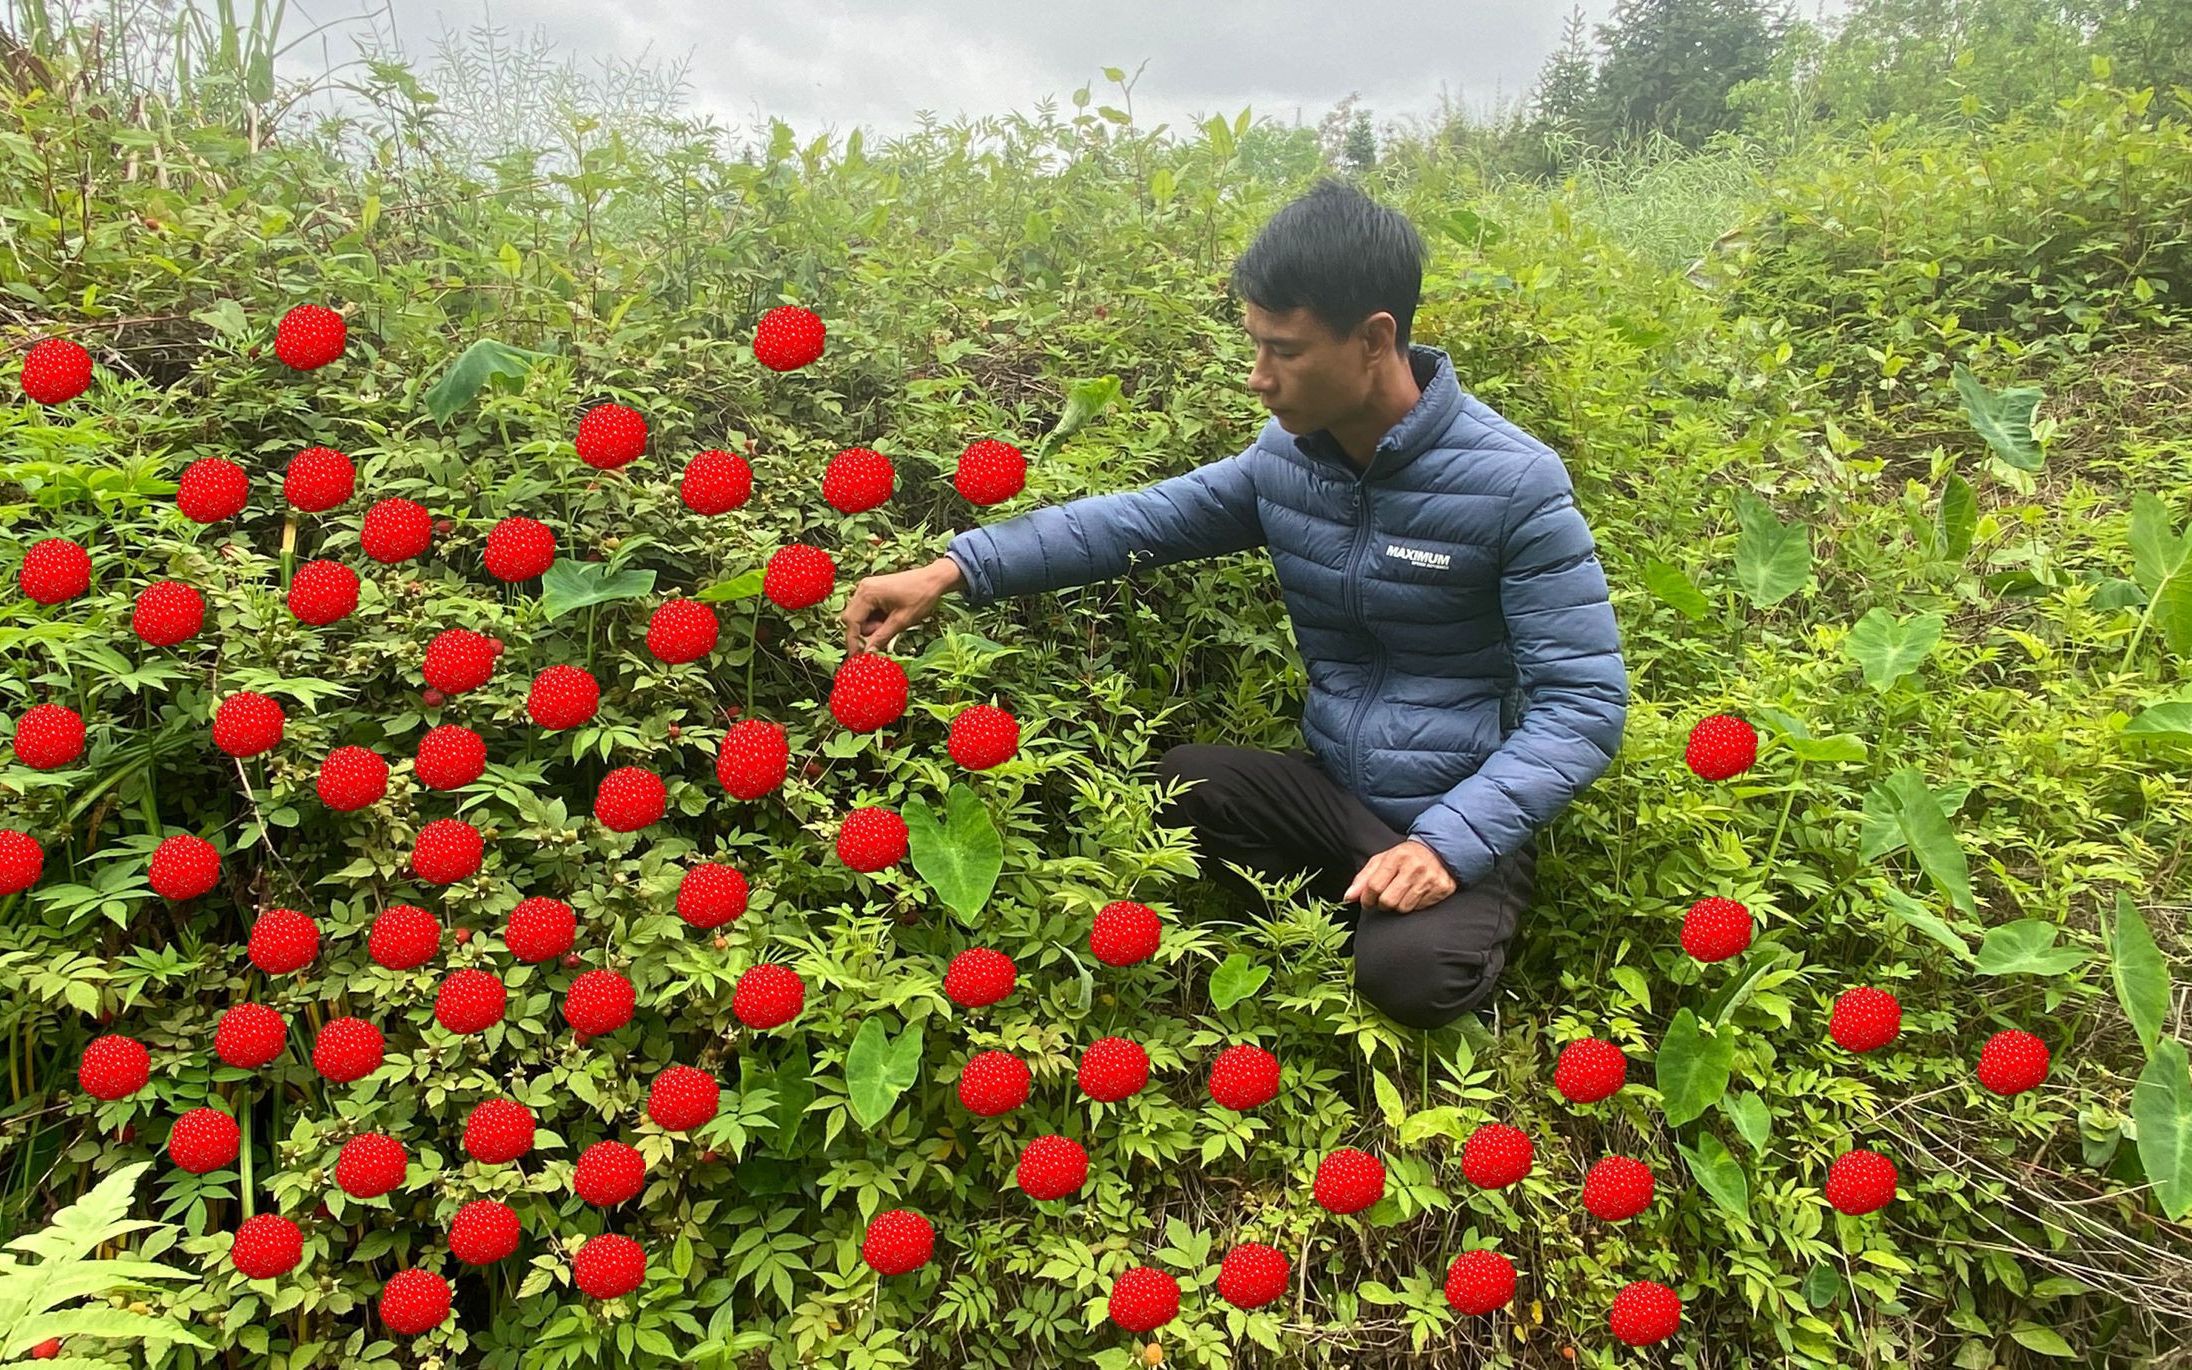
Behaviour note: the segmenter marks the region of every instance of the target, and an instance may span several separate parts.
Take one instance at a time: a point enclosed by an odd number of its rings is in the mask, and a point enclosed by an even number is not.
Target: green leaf
[[[2060,931],[2058,925],[2043,919],[2025,918],[1991,928],[1986,933],[1974,964],[1974,973],[1986,975],[2004,975],[2028,973],[2046,976],[2059,975],[2082,965],[2088,958],[2088,953],[2076,947],[2057,948],[2053,946]]]
[[[1271,972],[1270,966],[1252,964],[1244,952],[1234,951],[1213,971],[1208,991],[1213,1006],[1221,1010],[1229,1008],[1252,994],[1264,984]]]
[[[1945,812],[1918,769],[1907,768],[1888,778],[1882,786],[1889,802],[1889,810],[1904,841],[1934,884],[1963,912],[1976,915],[1976,904],[1969,885],[1967,860]]]
[[[1648,588],[1663,601],[1693,621],[1705,618],[1710,610],[1710,602],[1681,568],[1655,558],[1647,558],[1643,568],[1643,578]]]
[[[966,919],[976,918],[986,904],[1003,866],[1003,844],[986,807],[970,787],[953,785],[946,797],[946,817],[941,827],[925,801],[918,796],[909,797],[900,809],[908,827],[909,851],[915,870],[933,887],[945,904]]]
[[[1759,1094],[1752,1092],[1746,1092],[1740,1095],[1724,1097],[1720,1104],[1753,1152],[1762,1156],[1770,1135],[1771,1119],[1770,1111]]]
[[[1860,860],[1877,862],[1890,853],[1904,849],[1906,845],[1896,812],[1898,803],[1884,784],[1876,784],[1868,791],[1863,804],[1864,816],[1860,831]],[[1953,818],[1960,811],[1972,788],[1967,782],[1952,782],[1935,788],[1933,792],[1943,813]]]
[[[522,380],[533,364],[548,354],[520,348],[489,338],[476,339],[447,369],[422,398],[427,410],[439,424],[446,424],[450,417],[473,400],[483,385],[498,377]]]
[[[704,602],[714,603],[753,597],[763,592],[766,571],[762,568],[752,568],[736,577],[714,583],[699,591],[695,597]]]
[[[1969,963],[1976,958],[1965,937],[1915,899],[1901,891],[1891,889],[1884,892],[1886,904],[1890,912],[1908,925],[1930,937],[1960,960]]]
[[[1896,681],[1917,668],[1940,639],[1946,620],[1941,613],[1927,612],[1908,619],[1899,618],[1884,608],[1875,606],[1860,619],[1844,642],[1844,652],[1862,667],[1868,682],[1876,692],[1885,693]]]
[[[1707,1036],[1694,1012],[1686,1006],[1675,1014],[1655,1060],[1656,1085],[1662,1097],[1668,1125],[1678,1127],[1700,1116],[1725,1093],[1732,1066],[1734,1040],[1731,1032]]]
[[[871,1130],[888,1115],[901,1094],[917,1077],[922,1045],[922,1028],[915,1023],[893,1040],[885,1026],[885,1014],[871,1014],[862,1021],[847,1055],[845,1070],[850,1111],[863,1127]]]
[[[1704,1132],[1695,1148],[1680,1142],[1676,1143],[1692,1174],[1711,1197],[1733,1216],[1746,1221],[1750,1218],[1748,1182],[1743,1168],[1716,1135]]]
[[[2192,737],[2192,701],[2169,701],[2148,707],[2128,722],[2123,729],[2124,733],[2158,737],[2175,736]]]
[[[1384,1072],[1373,1070],[1373,1092],[1387,1126],[1398,1129],[1408,1116],[1409,1110],[1397,1087]]]
[[[1646,1012],[1650,1011],[1651,1003],[1648,979],[1638,967],[1624,964],[1613,967],[1609,973],[1611,979],[1620,987],[1629,993]]]
[[[1944,560],[1960,562],[1967,556],[1973,540],[1977,521],[1977,502],[1973,487],[1960,475],[1951,471],[1944,481],[1938,509],[1938,525],[1941,532]]]
[[[1738,583],[1756,607],[1772,607],[1806,584],[1812,572],[1812,554],[1808,530],[1800,525],[1781,524],[1767,504],[1747,489],[1738,489],[1735,497],[1737,518],[1741,529],[1736,545],[1736,568]]]
[[[2128,893],[2118,890],[2111,930],[2111,965],[2118,998],[2148,1055],[2153,1054],[2171,1003],[2171,976],[2148,926]]]
[[[543,575],[540,604],[544,617],[550,621],[574,610],[596,604],[641,597],[653,591],[656,573],[651,570],[608,571],[604,564],[559,557]]]
[[[2192,655],[2192,534],[2181,537],[2171,530],[2167,507],[2155,494],[2142,491],[2133,498],[2130,532],[2135,576],[2150,596],[2141,631],[2148,620],[2159,626],[2170,649],[2181,656]]]
[[[1785,740],[1785,744],[1792,755],[1805,762],[1862,762],[1868,754],[1868,748],[1863,739],[1853,734],[1836,734],[1826,737],[1790,737]]]
[[[2138,1131],[2138,1153],[2156,1199],[2170,1219],[2179,1220],[2192,1210],[2192,1067],[2183,1044],[2170,1037],[2158,1040],[2133,1090],[2131,1112]]]
[[[1952,379],[1962,398],[1964,411],[1972,426],[2001,460],[2018,469],[2037,472],[2045,459],[2033,435],[2030,423],[2045,392],[2038,387],[2016,386],[1995,393],[1982,385],[1962,363],[1953,368]]]
[[[1116,375],[1107,375],[1096,379],[1076,381],[1069,385],[1066,406],[1057,424],[1042,440],[1037,449],[1038,455],[1048,452],[1078,432],[1099,413],[1117,402],[1122,392],[1122,383]]]
[[[241,337],[251,331],[251,321],[239,300],[229,296],[206,309],[191,314],[193,321],[204,323],[222,335],[233,338]]]

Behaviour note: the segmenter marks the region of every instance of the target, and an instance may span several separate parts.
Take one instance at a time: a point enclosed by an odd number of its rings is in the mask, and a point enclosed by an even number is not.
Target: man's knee
[[[1355,984],[1362,997],[1393,1020],[1411,1028],[1439,1029],[1482,1003],[1489,995],[1505,960],[1503,948],[1484,953],[1440,955],[1399,936],[1366,941],[1357,935],[1355,955]]]
[[[1206,823],[1219,812],[1233,772],[1224,762],[1229,749],[1207,744],[1182,744],[1171,747],[1160,756],[1157,779],[1166,789],[1178,782],[1180,787],[1160,811],[1159,820],[1163,826],[1183,826]]]

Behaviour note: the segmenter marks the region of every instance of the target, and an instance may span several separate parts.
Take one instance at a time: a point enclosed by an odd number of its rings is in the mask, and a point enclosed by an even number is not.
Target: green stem
[[[1763,865],[1769,879],[1773,868],[1773,859],[1781,839],[1795,797],[1800,787],[1797,782],[1801,776],[1804,762],[1799,759],[1787,794],[1784,801],[1774,835],[1769,845]]]
[[[243,1217],[247,1219],[254,1215],[253,1122],[252,1099],[240,1089],[238,1096],[237,1120],[240,1126],[240,1200]]]
[[[748,657],[744,697],[740,702],[742,708],[751,709],[754,696],[755,665],[758,654],[758,629],[760,621],[760,612],[757,607],[749,618]]]

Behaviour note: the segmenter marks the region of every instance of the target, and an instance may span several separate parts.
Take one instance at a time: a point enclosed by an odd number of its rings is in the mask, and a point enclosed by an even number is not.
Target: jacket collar
[[[1424,453],[1438,446],[1444,439],[1461,404],[1462,392],[1446,350],[1412,342],[1409,349],[1412,371],[1421,391],[1418,402],[1384,435],[1368,469],[1358,469],[1326,428],[1302,435],[1287,435],[1274,418],[1268,421],[1271,437],[1289,437],[1297,448],[1310,457],[1332,463],[1367,482],[1393,474]]]

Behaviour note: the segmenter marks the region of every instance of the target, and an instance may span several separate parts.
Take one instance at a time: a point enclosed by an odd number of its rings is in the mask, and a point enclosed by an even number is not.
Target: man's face
[[[1289,434],[1314,432],[1361,408],[1366,401],[1372,378],[1361,330],[1352,338],[1337,337],[1304,306],[1282,314],[1272,313],[1251,302],[1244,302],[1244,326],[1255,346],[1255,362],[1246,384]]]

